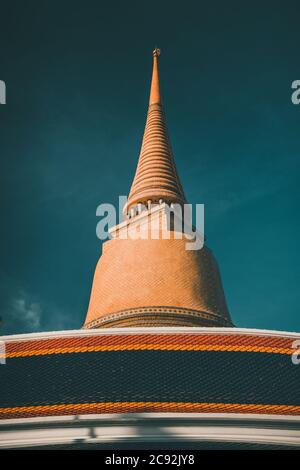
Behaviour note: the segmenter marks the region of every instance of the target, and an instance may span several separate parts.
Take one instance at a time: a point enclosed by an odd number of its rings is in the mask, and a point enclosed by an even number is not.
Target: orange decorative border
[[[193,412],[200,413],[239,413],[285,415],[300,415],[300,406],[263,404],[247,404],[225,403],[204,403],[178,402],[103,402],[101,403],[75,404],[63,404],[40,406],[19,407],[7,408],[0,408],[0,419],[45,416],[52,416],[77,414],[124,413],[161,412],[166,412],[189,413]]]
[[[6,345],[6,358],[10,358],[57,354],[111,351],[140,350],[145,350],[218,351],[251,352],[290,355],[295,351],[292,347],[293,340],[289,338],[247,335],[237,335],[231,334],[225,335],[203,334],[186,334],[162,334],[158,335],[148,334],[134,335],[136,334],[120,335],[99,335],[92,336],[53,338],[49,339],[8,342]]]

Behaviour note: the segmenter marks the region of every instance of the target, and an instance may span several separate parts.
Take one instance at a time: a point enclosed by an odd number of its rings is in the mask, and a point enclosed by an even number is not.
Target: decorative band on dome
[[[152,306],[127,309],[102,316],[100,316],[96,319],[84,324],[83,328],[102,328],[116,326],[171,326],[213,326],[234,327],[233,323],[225,318],[215,314],[195,310],[176,307]]]

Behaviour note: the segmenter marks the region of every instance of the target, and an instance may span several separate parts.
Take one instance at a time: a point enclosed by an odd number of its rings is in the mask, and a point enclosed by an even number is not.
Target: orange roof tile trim
[[[292,345],[292,340],[288,338],[260,336],[224,334],[200,334],[142,334],[110,335],[66,338],[62,337],[40,340],[18,341],[14,341],[7,343],[6,354],[6,358],[59,354],[75,353],[99,351],[151,350],[198,351],[224,351],[268,353],[290,355],[294,352]]]

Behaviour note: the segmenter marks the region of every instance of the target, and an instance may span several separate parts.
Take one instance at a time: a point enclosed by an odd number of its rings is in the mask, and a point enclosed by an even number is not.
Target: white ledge
[[[110,328],[84,329],[57,331],[32,333],[0,336],[0,340],[5,342],[20,341],[25,341],[37,339],[49,339],[59,337],[79,337],[117,335],[136,335],[149,334],[153,335],[170,334],[190,334],[201,335],[205,334],[210,335],[216,334],[227,335],[249,335],[275,337],[300,338],[300,333],[274,330],[244,328],[226,327],[141,327],[131,328]]]

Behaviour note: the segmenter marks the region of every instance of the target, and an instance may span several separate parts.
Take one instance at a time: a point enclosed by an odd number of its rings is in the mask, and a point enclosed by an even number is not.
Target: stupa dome
[[[124,211],[127,220],[112,229],[114,239],[103,243],[103,252],[96,268],[87,316],[84,324],[85,328],[125,326],[232,326],[225,299],[217,264],[210,250],[205,246],[196,250],[187,250],[187,239],[184,232],[179,240],[175,234],[180,232],[169,224],[165,230],[162,222],[167,216],[167,207],[177,205],[182,208],[186,200],[177,171],[166,126],[159,83],[158,63],[159,49],[153,51],[153,69],[148,114],[141,150],[135,175]],[[123,237],[124,232],[138,225],[138,230],[141,234],[148,230],[147,221],[152,215],[158,222],[157,237],[143,239],[142,235],[135,238]]]
[[[186,239],[132,240],[113,239],[103,244],[103,252],[96,267],[88,312],[84,327],[142,326],[232,326],[225,300],[217,264],[210,250],[205,246],[200,250],[186,250]]]

